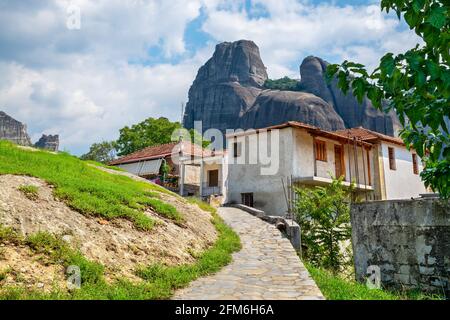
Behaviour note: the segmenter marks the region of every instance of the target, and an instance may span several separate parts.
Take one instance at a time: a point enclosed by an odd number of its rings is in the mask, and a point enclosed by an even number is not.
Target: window
[[[236,158],[241,156],[241,143],[235,142],[233,144],[233,157]]]
[[[211,187],[217,187],[218,185],[218,181],[219,171],[217,170],[209,170],[208,173],[208,186]]]
[[[419,172],[417,157],[417,155],[416,154],[412,154],[413,171],[413,173],[417,175]]]
[[[253,207],[253,193],[241,193],[241,200],[242,204],[243,204],[249,207]]]
[[[315,140],[315,144],[316,160],[325,161],[327,161],[326,146],[326,142],[324,141],[319,140]]]
[[[389,164],[389,168],[392,170],[396,170],[395,150],[393,147],[392,147],[388,147]]]

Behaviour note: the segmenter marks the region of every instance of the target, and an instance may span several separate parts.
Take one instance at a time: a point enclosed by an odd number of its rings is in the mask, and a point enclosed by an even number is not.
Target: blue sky
[[[187,103],[187,93],[199,67],[211,56],[217,43],[242,39],[252,40],[259,46],[262,58],[272,79],[287,75],[298,79],[298,67],[304,57],[313,54],[331,62],[340,62],[346,58],[374,67],[385,52],[402,52],[415,45],[419,39],[394,16],[381,13],[378,1],[241,0],[237,1],[211,0],[166,1],[150,0],[97,0],[53,0],[31,1],[0,0],[0,108],[28,125],[33,142],[43,133],[60,134],[62,148],[76,154],[85,153],[93,142],[115,139],[121,127],[141,121],[147,117],[165,116],[173,120],[180,120],[181,103]],[[74,7],[80,10],[80,29],[69,29],[66,23],[71,14],[67,10]]]

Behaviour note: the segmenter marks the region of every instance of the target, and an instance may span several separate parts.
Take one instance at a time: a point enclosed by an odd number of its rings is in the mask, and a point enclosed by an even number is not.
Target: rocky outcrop
[[[367,99],[360,105],[351,94],[343,95],[337,87],[335,81],[328,85],[324,77],[324,72],[327,63],[319,58],[309,57],[304,60],[301,66],[301,80],[300,85],[301,91],[284,91],[264,89],[263,84],[268,78],[265,67],[260,57],[259,50],[253,41],[241,40],[232,43],[226,42],[217,45],[214,54],[200,69],[189,91],[189,97],[184,116],[184,126],[189,129],[194,127],[194,121],[202,121],[203,131],[213,127],[222,130],[240,128],[244,129],[253,128],[260,128],[295,120],[314,125],[327,130],[334,130],[360,126],[383,133],[393,135],[396,128],[397,122],[394,114],[386,115],[376,110]]]
[[[233,43],[225,42],[217,45],[213,56],[199,70],[196,78],[189,91],[189,101],[186,106],[186,111],[184,117],[184,124],[186,128],[194,128],[194,121],[201,120],[204,129],[215,128],[224,131],[229,128],[237,128],[237,121],[242,115],[253,103],[262,90],[262,86],[267,79],[266,69],[260,57],[259,49],[253,42],[241,40]]]
[[[308,92],[320,97],[331,106],[340,116],[344,122],[346,127],[349,128],[361,126],[378,132],[394,136],[396,129],[400,126],[395,113],[386,114],[374,108],[369,99],[364,98],[362,103],[360,104],[350,91],[345,95],[337,86],[337,79],[333,79],[329,84],[325,79],[325,73],[328,63],[320,58],[310,56],[304,59],[300,67],[300,74],[301,76],[300,87],[302,91]]]
[[[38,142],[36,142],[34,146],[37,148],[46,149],[52,151],[58,151],[59,147],[59,135],[47,135],[43,134],[41,138],[40,138]]]
[[[333,130],[344,129],[345,125],[341,118],[330,105],[320,98],[310,93],[289,91],[269,90],[265,90],[258,95],[253,106],[247,110],[239,120],[239,127],[246,129],[251,128],[261,128],[282,123],[287,121],[296,120],[316,126],[326,130]]]
[[[19,145],[30,146],[31,142],[30,138],[28,134],[26,125],[14,119],[1,110],[0,112],[0,140],[6,140],[10,141]]]

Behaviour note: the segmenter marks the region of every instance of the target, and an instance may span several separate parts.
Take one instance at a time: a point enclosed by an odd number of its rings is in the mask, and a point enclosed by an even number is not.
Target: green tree
[[[278,79],[273,80],[271,79],[266,80],[264,84],[264,87],[268,89],[278,90],[287,91],[299,91],[299,81],[294,79],[288,78],[290,77],[285,76],[285,77]]]
[[[174,130],[181,128],[181,124],[178,122],[172,122],[163,116],[157,119],[150,117],[142,122],[131,126],[131,128],[127,126],[121,129],[119,138],[116,142],[116,146],[118,151],[118,155],[123,156],[147,147],[171,142],[171,136]]]
[[[322,267],[330,270],[335,273],[342,272],[350,261],[345,253],[341,248],[345,241],[349,240],[351,236],[350,213],[350,206],[349,206],[353,185],[349,188],[342,185],[342,178],[338,179],[334,179],[330,185],[324,187],[306,188],[298,188],[295,190],[297,198],[294,204],[295,217],[301,228],[301,234],[302,246],[306,248],[302,253],[304,258],[316,267]]]
[[[80,159],[85,160],[91,160],[107,164],[108,163],[115,159],[116,155],[115,142],[104,141],[100,143],[95,143],[91,145],[89,152],[81,156]]]
[[[421,174],[422,180],[444,198],[450,197],[450,152],[449,129],[447,125],[450,114],[450,4],[448,0],[381,0],[381,10],[388,12],[394,10],[399,19],[403,18],[412,30],[423,40],[423,44],[398,55],[387,53],[381,58],[379,66],[370,74],[362,64],[346,61],[341,64],[328,65],[327,74],[328,80],[337,75],[339,87],[345,92],[351,89],[360,102],[366,96],[370,99],[375,107],[386,112],[393,108],[397,114],[403,127],[400,134],[406,145],[414,148],[425,164],[425,168]]]

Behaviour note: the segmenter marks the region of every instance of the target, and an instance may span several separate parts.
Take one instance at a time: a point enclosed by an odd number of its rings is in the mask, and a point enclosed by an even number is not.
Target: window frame
[[[396,163],[395,148],[393,147],[388,146],[388,154],[389,166],[390,170],[394,170],[393,171],[397,170]]]
[[[254,193],[252,192],[247,192],[245,193],[241,193],[241,203],[249,207],[254,207]],[[248,199],[250,201],[245,201]],[[249,202],[251,203],[248,203]]]
[[[327,162],[327,145],[325,140],[317,139],[314,140],[315,156],[315,160],[326,162]],[[323,147],[323,150],[320,149]]]

